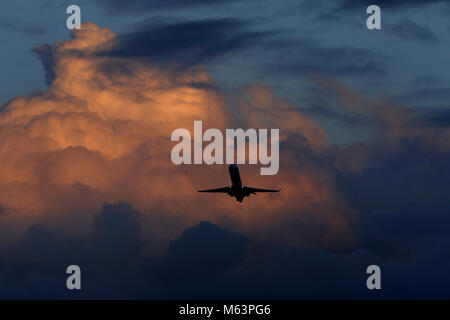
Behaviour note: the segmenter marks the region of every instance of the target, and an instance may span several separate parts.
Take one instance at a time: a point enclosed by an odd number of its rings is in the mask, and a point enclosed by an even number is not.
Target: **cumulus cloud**
[[[1,173],[0,202],[4,209],[3,219],[20,228],[42,221],[80,231],[104,202],[128,201],[134,205],[146,219],[154,221],[151,228],[144,228],[143,233],[158,234],[168,240],[188,225],[203,220],[227,223],[236,230],[264,235],[268,230],[282,229],[284,224],[295,221],[301,226],[317,225],[321,229],[320,246],[330,247],[349,246],[352,241],[351,231],[348,226],[355,218],[355,214],[338,195],[332,176],[325,166],[314,163],[311,158],[327,146],[325,131],[311,118],[301,113],[292,105],[275,95],[269,87],[258,84],[250,85],[234,95],[232,105],[227,104],[226,93],[208,88],[215,86],[215,80],[201,67],[193,67],[176,74],[157,65],[146,64],[134,57],[121,57],[102,54],[114,47],[117,37],[112,30],[89,23],[73,33],[72,40],[36,48],[52,81],[46,92],[13,99],[2,107],[0,115],[0,163],[4,169]],[[203,128],[281,128],[281,169],[279,175],[270,178],[258,176],[254,169],[243,167],[243,177],[251,179],[252,184],[280,186],[284,189],[281,194],[254,197],[241,207],[226,197],[214,196],[199,197],[195,192],[199,187],[211,184],[229,184],[224,166],[175,166],[170,160],[170,151],[174,144],[170,140],[171,132],[178,127],[192,130],[194,120],[203,120]],[[294,229],[291,241],[303,243],[302,233]],[[285,231],[270,232],[276,237],[289,239]],[[308,155],[298,158],[299,150]],[[201,82],[204,86],[191,86]]]
[[[0,290],[0,297],[7,298],[81,298],[85,297],[98,298],[105,297],[116,298],[138,293],[141,288],[140,282],[142,275],[142,240],[140,232],[140,214],[127,203],[113,204],[105,203],[99,213],[94,216],[91,223],[87,229],[91,231],[88,235],[78,236],[71,235],[64,230],[36,224],[29,227],[24,234],[13,246],[14,252],[2,251],[0,256],[9,258],[0,264],[0,278],[10,286],[3,286]],[[83,292],[69,292],[65,287],[66,267],[73,264],[79,265],[82,271],[83,287]]]
[[[437,240],[440,248],[448,248],[446,233],[450,170],[448,163],[450,130],[423,119],[413,109],[397,104],[384,96],[369,98],[334,80],[314,78],[314,85],[328,92],[345,112],[370,118],[375,134],[372,141],[344,146],[330,146],[325,132],[319,124],[263,84],[249,84],[230,95],[218,89],[214,79],[199,65],[175,73],[156,64],[144,63],[135,57],[104,55],[118,39],[112,30],[89,23],[74,31],[71,40],[36,48],[46,68],[50,85],[47,91],[13,99],[1,107],[0,115],[0,199],[1,209],[0,278],[10,285],[0,293],[4,296],[25,297],[46,296],[55,297],[68,295],[59,286],[66,266],[74,263],[86,268],[87,289],[83,297],[290,297],[306,297],[309,291],[302,290],[302,282],[315,289],[315,298],[332,283],[326,297],[336,297],[344,282],[335,279],[356,274],[367,261],[384,263],[392,272],[400,272],[409,260],[418,262],[412,270],[398,281],[398,294],[405,294],[401,287],[409,276],[417,276],[438,255],[425,249]],[[241,204],[221,195],[197,195],[198,188],[229,184],[225,166],[175,166],[170,159],[172,130],[179,128],[193,129],[193,120],[203,120],[203,128],[280,128],[280,172],[274,176],[260,176],[256,166],[241,166],[242,182],[257,186],[277,186],[283,188],[281,193],[249,197]],[[174,279],[180,279],[178,265],[183,265],[198,282],[204,283],[206,274],[212,282],[202,287],[190,285],[181,287]],[[337,267],[322,280],[311,276],[319,265]],[[360,276],[354,276],[345,296],[358,297]],[[210,265],[212,272],[199,273],[203,265]],[[212,255],[213,260],[204,261],[202,255]],[[216,257],[211,247],[222,248]],[[189,254],[198,258],[194,261],[187,260]],[[417,245],[417,253],[407,243]],[[257,283],[255,274],[265,282]],[[394,228],[406,221],[402,229]],[[15,254],[8,254],[12,245]],[[431,279],[438,286],[437,276]]]

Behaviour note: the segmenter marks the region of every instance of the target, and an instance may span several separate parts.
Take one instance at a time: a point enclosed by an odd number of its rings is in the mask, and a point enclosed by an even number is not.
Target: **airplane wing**
[[[244,185],[243,189],[244,193],[253,194],[260,192],[279,192],[280,190],[281,189],[276,190],[272,189],[263,189],[259,188],[245,187]]]
[[[227,195],[230,191],[230,187],[224,187],[222,188],[211,189],[203,190],[198,190],[198,192],[202,192],[215,193],[227,193]]]

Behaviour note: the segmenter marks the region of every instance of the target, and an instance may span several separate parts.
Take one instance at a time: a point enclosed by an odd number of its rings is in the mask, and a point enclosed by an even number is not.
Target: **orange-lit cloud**
[[[323,129],[311,118],[302,114],[291,104],[275,96],[271,89],[261,84],[253,84],[243,89],[233,106],[227,105],[223,92],[190,85],[197,82],[215,87],[215,80],[200,67],[174,74],[136,59],[111,57],[101,54],[117,40],[113,31],[88,23],[73,32],[73,40],[55,43],[51,48],[55,78],[46,92],[15,98],[2,107],[0,118],[0,201],[3,208],[2,221],[21,228],[42,222],[79,232],[88,231],[94,213],[98,212],[104,202],[129,201],[145,218],[143,234],[160,240],[162,246],[185,228],[204,220],[220,223],[240,232],[249,233],[260,239],[275,239],[301,245],[312,245],[334,249],[349,249],[354,241],[351,225],[358,222],[356,212],[339,195],[332,169],[311,160],[327,147],[327,139]],[[193,120],[202,120],[204,128],[280,128],[280,172],[275,177],[259,176],[259,167],[243,166],[240,172],[245,183],[258,187],[282,187],[280,194],[251,196],[240,205],[225,195],[198,195],[196,189],[228,185],[226,166],[188,165],[177,166],[171,163],[170,153],[174,143],[170,141],[171,132],[177,128],[193,129]]]

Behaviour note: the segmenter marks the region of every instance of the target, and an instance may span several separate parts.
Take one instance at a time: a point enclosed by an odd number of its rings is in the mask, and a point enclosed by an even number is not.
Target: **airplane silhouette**
[[[198,192],[216,193],[227,193],[230,197],[235,197],[237,201],[242,202],[244,198],[250,196],[250,194],[255,194],[259,192],[279,192],[280,189],[276,190],[255,188],[244,186],[242,184],[238,168],[236,164],[231,164],[229,167],[229,172],[232,185],[230,186],[220,188],[203,190],[199,190]]]

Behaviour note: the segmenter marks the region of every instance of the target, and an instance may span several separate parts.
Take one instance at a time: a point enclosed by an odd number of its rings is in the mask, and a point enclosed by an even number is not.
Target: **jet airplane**
[[[225,193],[232,197],[235,197],[238,202],[242,202],[244,198],[250,196],[251,194],[255,194],[261,192],[279,192],[280,190],[267,189],[255,188],[251,187],[243,186],[241,180],[238,167],[236,164],[231,164],[229,167],[229,173],[232,184],[231,186],[224,187],[220,188],[203,190],[199,190],[198,192],[214,193]]]

